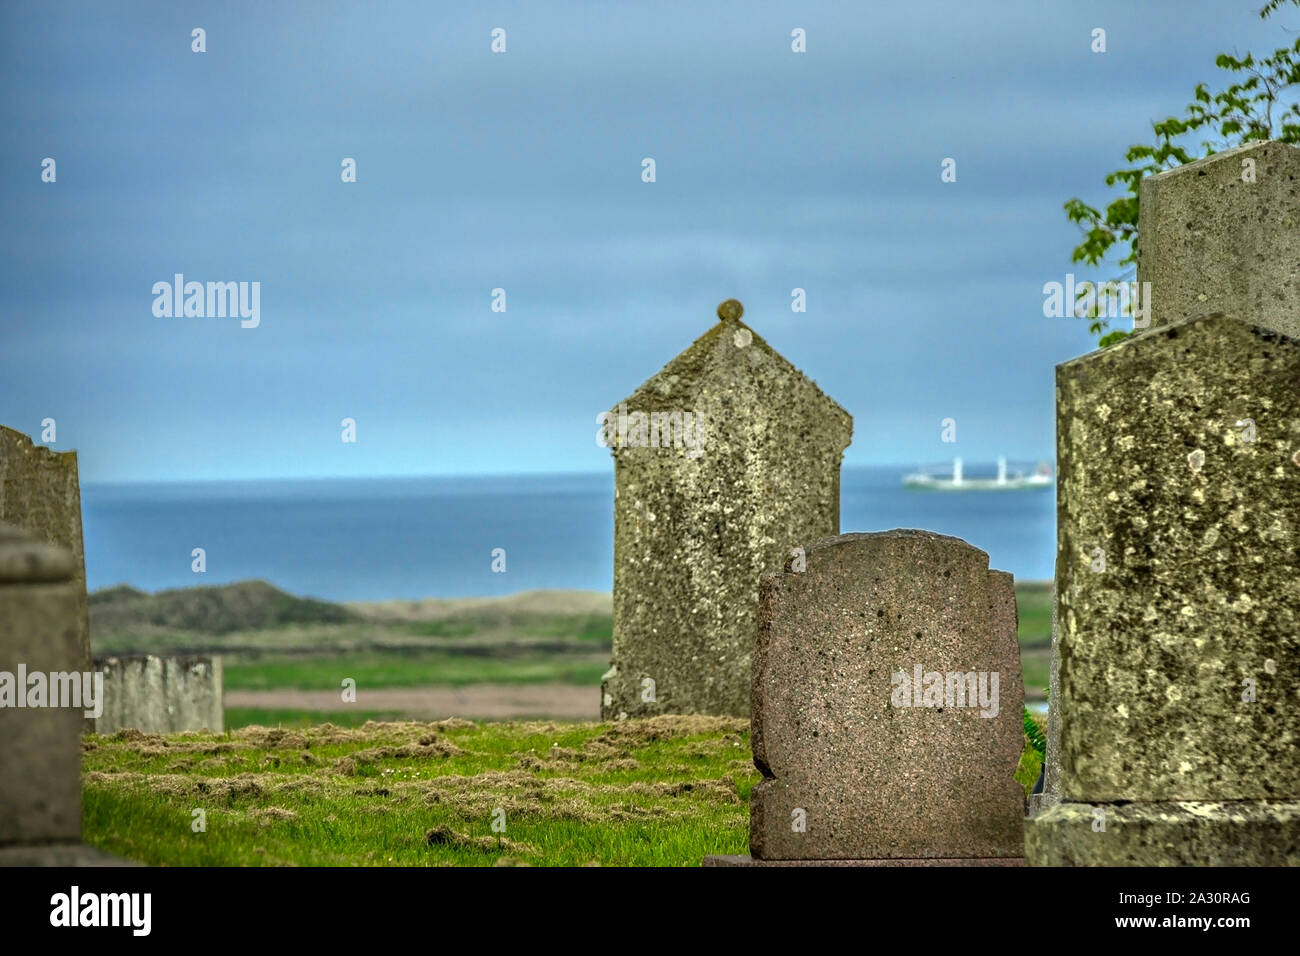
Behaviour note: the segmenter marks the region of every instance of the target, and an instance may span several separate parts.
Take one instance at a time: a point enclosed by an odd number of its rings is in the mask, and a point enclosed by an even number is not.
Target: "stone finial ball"
[[[717,314],[720,320],[725,321],[739,319],[743,314],[743,306],[737,299],[728,299],[719,305],[717,309]]]

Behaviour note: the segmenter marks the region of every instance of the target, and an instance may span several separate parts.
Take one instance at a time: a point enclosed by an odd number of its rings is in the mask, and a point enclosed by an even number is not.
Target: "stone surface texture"
[[[1300,342],[1223,313],[1178,321],[1057,367],[1058,463],[1058,616],[1060,797],[1076,802],[1300,799],[1300,550]],[[1257,702],[1243,702],[1247,679],[1256,682]],[[1244,440],[1244,419],[1255,421],[1256,441]],[[1104,554],[1104,570],[1097,571],[1097,548]]]
[[[1235,148],[1142,180],[1140,192],[1137,281],[1151,283],[1152,328],[1203,313],[1226,310],[1255,325],[1300,338],[1300,148],[1274,141]],[[1242,181],[1245,160],[1253,161],[1254,183]]]
[[[207,656],[148,656],[140,657],[110,657],[96,660],[95,668],[104,673],[104,711],[95,722],[96,733],[107,734],[129,728],[148,733],[169,733],[204,730],[221,733],[224,727],[222,658]]]
[[[825,538],[806,547],[806,571],[795,571],[793,562],[762,580],[753,681],[753,759],[764,776],[751,794],[751,855],[760,860],[1015,859],[1023,857],[1024,792],[1014,778],[1023,743],[1023,689],[1016,632],[1016,605],[1011,575],[988,568],[988,555],[961,540],[922,531],[902,530]],[[894,674],[913,675],[918,665],[925,672],[998,674],[997,713],[984,718],[978,706],[896,706]],[[795,831],[794,814],[803,811],[805,831]]]
[[[797,544],[838,532],[841,459],[852,432],[851,416],[741,321],[739,303],[719,310],[725,317],[609,414],[692,412],[705,428],[697,450],[674,444],[646,447],[610,442],[615,465],[614,626],[612,663],[602,682],[602,719],[673,713],[748,716],[759,576],[779,567]]]
[[[1026,827],[1026,854],[1029,861],[1039,866],[1300,866],[1300,802],[1243,801],[1239,802],[1162,802],[1117,804],[1060,803],[1032,819]],[[1104,832],[1100,826],[1097,810],[1104,812]]]
[[[100,867],[139,866],[143,864],[121,858],[91,846],[75,843],[54,843],[47,844],[0,846],[0,867]]]
[[[80,839],[81,827],[80,770],[80,732],[85,718],[80,708],[0,706],[0,845]],[[78,563],[69,551],[54,548],[24,530],[0,523],[0,668],[16,685],[20,664],[27,674],[82,671],[79,597],[85,589],[74,577]],[[14,690],[26,694],[26,686]]]

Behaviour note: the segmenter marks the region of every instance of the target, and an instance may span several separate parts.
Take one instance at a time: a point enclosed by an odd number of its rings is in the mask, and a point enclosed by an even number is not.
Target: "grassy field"
[[[388,722],[401,720],[403,715],[399,713],[373,710],[345,711],[316,711],[303,709],[279,708],[229,707],[224,709],[227,730],[236,730],[255,725],[271,728],[290,729],[305,729],[317,724],[332,723],[337,726],[350,728],[359,727],[368,722]]]
[[[1027,699],[1036,700],[1044,699],[1049,677],[1053,587],[1051,582],[1018,582],[1015,586],[1016,590],[1018,617],[1018,634],[1020,645],[1023,678]]]
[[[609,594],[536,592],[499,599],[426,600],[343,605],[295,598],[258,581],[218,588],[186,589],[152,595],[120,588],[92,596],[92,633],[97,653],[204,652],[223,656],[226,688],[264,706],[227,707],[225,734],[144,735],[134,731],[84,738],[84,822],[87,842],[135,860],[158,865],[697,865],[706,854],[746,852],[749,792],[759,778],[751,759],[747,719],[665,716],[619,723],[406,721],[407,713],[371,709],[326,711],[281,706],[294,693],[336,692],[346,676],[382,707],[380,688],[411,688],[424,700],[431,687],[473,688],[545,685],[589,694],[608,665],[612,627]],[[1030,696],[1045,684],[1051,613],[1051,585],[1017,584],[1022,660]],[[1039,775],[1038,755],[1026,747],[1016,779],[1028,790]],[[206,813],[206,831],[192,832],[193,810]],[[495,811],[504,812],[504,832],[491,829]]]
[[[705,854],[747,852],[749,793],[760,777],[752,765],[747,719],[668,716],[613,724],[509,723],[475,725],[466,721],[367,723],[355,729],[324,723],[302,729],[251,727],[223,734],[147,735],[128,730],[109,737],[87,736],[83,743],[85,840],[102,849],[154,865],[642,865],[697,866]],[[1037,754],[1027,748],[1016,776],[1027,791],[1039,773]],[[193,832],[196,809],[206,813],[206,831]],[[504,831],[493,832],[493,817],[504,821]]]
[[[271,655],[227,661],[224,666],[224,679],[227,690],[285,688],[310,689],[337,688],[345,676],[368,688],[434,685],[466,686],[478,683],[563,683],[596,685],[610,664],[607,650],[593,654],[543,654],[532,651],[497,657],[439,651],[403,652],[391,651],[368,651],[345,654],[317,655]]]
[[[1017,582],[1015,586],[1018,617],[1018,636],[1022,646],[1050,645],[1052,616],[1052,595],[1053,587],[1051,582]]]
[[[343,677],[353,678],[361,688],[469,687],[475,684],[557,684],[595,686],[608,664],[613,633],[609,594],[557,591],[531,592],[504,598],[438,599],[339,604],[295,597],[259,581],[212,587],[188,588],[149,594],[120,586],[91,595],[92,635],[97,654],[215,652],[224,658],[226,688],[233,691],[337,690]],[[1041,700],[1047,681],[1051,617],[1051,584],[1044,582],[1019,582],[1016,586],[1022,659],[1027,697]]]

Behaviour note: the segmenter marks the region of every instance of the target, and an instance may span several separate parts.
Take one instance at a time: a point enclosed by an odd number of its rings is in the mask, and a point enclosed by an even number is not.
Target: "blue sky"
[[[45,417],[57,420],[57,449],[78,449],[83,481],[602,471],[612,466],[594,440],[596,414],[626,396],[713,323],[718,301],[741,298],[749,324],[855,416],[846,465],[1052,455],[1054,365],[1093,347],[1084,322],[1042,316],[1043,283],[1063,280],[1078,233],[1060,211],[1065,198],[1108,201],[1102,178],[1157,119],[1182,110],[1198,80],[1219,84],[1215,52],[1274,49],[1300,24],[1300,9],[1258,20],[1260,0],[842,3],[534,3],[6,4],[0,10],[2,281],[0,296],[0,422],[36,436]],[[261,282],[261,325],[244,330],[237,319],[155,317],[151,287],[180,271],[188,280]],[[940,442],[942,418],[957,419],[958,444]],[[1092,28],[1107,29],[1107,53],[1089,51]],[[357,160],[357,183],[340,182],[342,158]],[[191,53],[191,28],[205,28],[207,53]],[[57,183],[41,183],[42,158],[56,158]],[[957,183],[940,182],[943,158],[957,159]],[[340,441],[342,418],[357,420],[358,442]],[[790,31],[806,29],[807,53],[790,52]],[[506,29],[506,54],[490,52],[492,28]],[[807,290],[807,313],[790,311],[794,287]],[[641,182],[641,160],[655,158],[657,182]],[[490,310],[495,287],[506,289],[507,312]]]

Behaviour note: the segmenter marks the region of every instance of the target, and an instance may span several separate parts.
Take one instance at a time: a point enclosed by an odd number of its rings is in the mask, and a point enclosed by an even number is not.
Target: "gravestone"
[[[1152,329],[1196,314],[1224,311],[1250,322],[1300,339],[1300,148],[1276,141],[1241,146],[1145,179],[1141,182],[1137,280],[1151,283]]]
[[[95,668],[104,674],[105,702],[103,714],[95,720],[95,733],[110,734],[125,729],[164,734],[191,731],[221,732],[224,728],[223,693],[223,671],[221,658],[203,655],[143,656],[96,658]]]
[[[1043,806],[1060,804],[1026,825],[1030,863],[1197,864],[1299,862],[1300,767],[1297,763],[1296,626],[1300,593],[1296,537],[1300,506],[1300,304],[1297,292],[1300,151],[1278,142],[1234,149],[1144,180],[1141,188],[1139,280],[1151,282],[1152,329],[1120,344],[1063,364],[1057,368],[1058,502],[1057,603],[1048,764]]]
[[[1280,142],[1245,145],[1143,180],[1140,190],[1138,280],[1151,283],[1152,329],[1200,314],[1224,311],[1245,322],[1295,338],[1300,335],[1300,191],[1300,150]],[[1049,704],[1049,735],[1043,795],[1030,799],[1034,813],[1056,804],[1060,798],[1060,720],[1054,705]],[[1054,617],[1051,675],[1052,700],[1059,697],[1059,626]],[[1065,412],[1057,401],[1058,460],[1069,429],[1071,412]],[[1059,572],[1066,516],[1058,495],[1058,593],[1063,579]],[[1199,390],[1193,383],[1189,395]]]
[[[958,539],[923,531],[897,530],[826,538],[807,546],[804,571],[792,559],[783,571],[763,577],[753,675],[752,738],[755,764],[763,776],[750,798],[750,857],[707,857],[704,865],[1020,865],[1023,855],[1024,789],[1014,778],[1023,746],[1023,689],[1016,629],[1016,602],[1011,574],[989,569],[987,554]]]
[[[85,592],[77,578],[78,563],[71,551],[51,545],[16,527],[0,524],[0,865],[70,865],[114,862],[112,858],[81,844],[80,736],[87,702],[79,693],[83,669],[78,597]]]
[[[91,660],[88,607],[86,593],[81,507],[77,457],[75,452],[55,452],[43,445],[35,445],[26,435],[0,424],[0,523],[7,523],[26,530],[42,541],[65,548],[72,552],[74,564],[74,579],[79,587],[78,608],[78,642],[81,658],[80,670],[89,669]]]
[[[1056,805],[1030,818],[1026,828],[1027,860],[1038,865],[1300,865],[1300,568],[1300,340],[1232,314],[1214,313],[1173,321],[1057,368],[1058,459],[1057,663],[1059,687],[1050,704],[1059,742]]]
[[[850,415],[742,322],[740,303],[730,299],[717,309],[720,321],[612,411],[602,415],[597,440],[610,449],[615,463],[614,626],[612,664],[602,681],[602,720],[675,712],[747,716],[759,576],[780,566],[798,543],[839,532],[840,463],[853,431]]]

